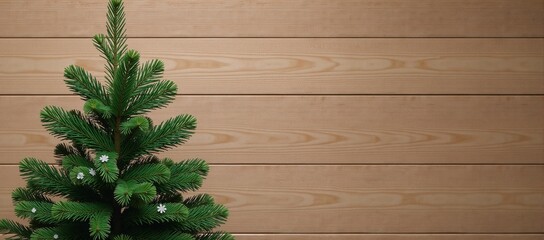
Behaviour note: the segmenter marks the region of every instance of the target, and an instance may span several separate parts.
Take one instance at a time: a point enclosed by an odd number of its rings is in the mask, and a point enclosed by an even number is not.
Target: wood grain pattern
[[[542,240],[544,236],[543,234],[478,234],[402,234],[236,234],[236,239],[239,240],[327,240],[331,239],[336,240]]]
[[[433,0],[346,0],[340,1],[320,0],[233,1],[203,0],[175,1],[126,1],[128,36],[139,37],[544,37],[544,0],[488,0],[482,1],[460,0],[448,0],[437,2]],[[106,1],[98,0],[83,0],[79,1],[61,0],[1,0],[0,5],[0,37],[88,37],[104,30]]]
[[[202,190],[213,194],[218,202],[226,204],[231,212],[229,222],[224,226],[225,230],[240,233],[309,233],[340,233],[344,232],[351,233],[467,233],[476,232],[509,233],[540,232],[544,227],[544,166],[371,166],[276,166],[268,165],[260,166],[230,165],[226,166],[213,166]],[[12,209],[8,192],[21,183],[15,166],[0,166],[0,176],[11,181],[0,181],[1,215],[10,217]]]
[[[140,50],[144,58],[158,58],[164,60],[166,65],[165,77],[179,83],[182,94],[426,94],[544,94],[544,39],[310,39],[169,39],[129,39],[129,47]],[[84,67],[100,78],[104,75],[103,61],[88,39],[0,39],[0,94],[65,94],[69,93],[62,80],[63,69],[70,64],[76,64]]]
[[[331,239],[336,240],[541,240],[544,236],[543,234],[233,234],[237,240],[327,240]],[[1,234],[0,239],[4,239]]]
[[[183,94],[172,105],[151,115],[157,122],[180,113],[191,113],[199,119],[199,128],[188,144],[162,155],[179,160],[197,156],[212,162],[211,173],[202,190],[211,193],[231,210],[231,218],[223,228],[242,240],[542,240],[544,234],[544,0],[250,0],[126,1],[129,46],[140,51],[144,59],[159,58],[166,62],[166,78],[177,82]],[[82,102],[68,92],[62,81],[62,71],[69,63],[83,66],[99,77],[103,76],[103,62],[93,48],[89,37],[105,31],[106,0],[0,0],[0,180],[0,217],[14,218],[10,192],[22,183],[15,164],[24,157],[33,156],[53,163],[52,150],[57,141],[40,126],[38,111],[46,105],[59,105],[70,109],[82,107]]]
[[[402,164],[425,163],[437,164],[486,163],[499,164],[544,163],[544,96],[474,96],[470,97],[450,96],[181,96],[168,108],[154,112],[151,116],[157,123],[177,114],[190,113],[197,117],[199,124],[197,132],[191,140],[182,147],[170,150],[164,155],[179,158],[199,156],[213,163],[314,163],[359,163],[397,163]],[[0,154],[2,163],[15,163],[25,156],[34,156],[52,162],[52,151],[57,141],[42,128],[39,118],[39,112],[45,105],[56,105],[71,109],[81,109],[83,102],[74,96],[0,96],[0,109],[4,110],[0,117]]]

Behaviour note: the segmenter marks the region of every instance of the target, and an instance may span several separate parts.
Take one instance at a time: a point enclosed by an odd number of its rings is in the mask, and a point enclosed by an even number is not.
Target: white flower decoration
[[[58,234],[54,234],[53,238],[55,239],[59,239],[59,235]]]
[[[32,213],[36,213],[37,209],[36,208],[32,208],[31,211]]]
[[[163,204],[159,204],[159,206],[157,206],[157,212],[161,213],[161,214],[166,212],[167,209],[165,205]]]
[[[109,158],[109,156],[105,155],[101,155],[103,156],[100,156],[99,160],[103,163],[108,162]]]
[[[96,171],[92,168],[89,169],[89,174],[93,176],[97,175],[96,174]]]
[[[80,180],[84,178],[85,175],[83,174],[85,173],[79,172],[76,177],[76,178]]]

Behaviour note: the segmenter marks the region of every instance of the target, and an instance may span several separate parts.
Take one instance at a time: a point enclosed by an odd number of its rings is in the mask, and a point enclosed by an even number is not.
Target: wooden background
[[[212,163],[211,173],[202,190],[210,193],[231,209],[231,218],[224,228],[244,240],[276,239],[281,240],[331,239],[344,240],[531,240],[544,239],[544,0],[184,0],[142,1],[126,2],[129,47],[139,50],[144,58],[160,58],[166,62],[166,77],[178,83],[182,93],[170,107],[151,114],[158,121],[178,113],[191,113],[199,119],[198,133],[187,144],[163,155],[181,159],[198,156]],[[82,103],[63,86],[62,71],[69,64],[81,65],[101,77],[104,63],[93,48],[90,37],[105,30],[106,0],[0,0],[0,196],[0,216],[13,217],[10,191],[23,183],[18,174],[17,164],[24,156],[34,156],[52,162],[52,151],[57,140],[46,133],[39,123],[39,110],[48,104],[81,109]]]

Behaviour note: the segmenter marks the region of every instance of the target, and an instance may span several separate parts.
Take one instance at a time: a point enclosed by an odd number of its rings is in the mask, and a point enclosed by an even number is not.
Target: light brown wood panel
[[[237,240],[327,240],[331,239],[336,240],[541,240],[544,236],[543,234],[233,234]],[[1,234],[0,238],[4,239]]]
[[[210,174],[201,191],[213,194],[218,202],[224,203],[231,211],[229,221],[222,229],[238,233],[360,233],[469,233],[474,232],[509,233],[540,232],[544,227],[544,165],[520,166],[337,166],[333,165],[323,166],[240,165],[216,166],[212,165]],[[0,216],[13,216],[9,193],[15,186],[21,185],[16,166],[0,166],[0,203]]]
[[[508,163],[544,163],[544,96],[314,96],[180,96],[168,108],[159,110],[150,115],[157,123],[177,114],[190,113],[197,117],[199,123],[196,134],[183,146],[169,151],[163,155],[178,158],[201,157],[213,163],[337,163],[397,163],[401,164],[424,163],[438,164],[485,163],[501,164]],[[0,154],[2,163],[15,163],[27,156],[34,156],[52,162],[52,150],[58,141],[44,130],[39,119],[39,112],[45,105],[56,105],[71,109],[81,109],[83,102],[74,96],[2,96],[0,100],[0,108],[4,112],[0,116]]]
[[[236,234],[236,239],[239,240],[327,240],[331,239],[336,240],[540,240],[544,239],[544,234],[522,234],[524,235],[516,234]]]
[[[487,0],[483,1],[461,0],[344,0],[340,1],[328,0],[224,1],[215,0],[163,1],[126,1],[128,35],[135,37],[544,37],[544,0]],[[0,5],[0,37],[88,37],[100,32],[104,32],[106,4],[106,0],[1,0]]]
[[[426,94],[544,94],[544,39],[337,39],[256,39],[252,38],[222,39],[147,39],[129,39],[129,46],[140,51],[145,59],[158,58],[164,60],[166,65],[165,77],[181,85],[181,94]],[[104,62],[92,45],[90,39],[0,39],[0,94],[65,94],[69,93],[62,80],[63,69],[70,64],[76,64],[84,67],[101,79],[104,71]]]

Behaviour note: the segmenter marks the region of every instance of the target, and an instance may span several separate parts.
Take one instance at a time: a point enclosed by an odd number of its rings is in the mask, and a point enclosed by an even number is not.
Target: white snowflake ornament
[[[76,177],[77,179],[82,180],[84,177],[85,176],[84,173],[80,172],[79,172]]]
[[[161,214],[165,213],[167,209],[165,205],[163,204],[159,204],[159,206],[157,206],[157,212],[161,213]]]
[[[92,168],[89,169],[89,173],[91,176],[95,176],[96,175],[96,171]]]
[[[101,155],[103,156],[100,156],[99,160],[103,163],[108,162],[109,158],[109,156],[105,155]]]
[[[54,234],[53,238],[55,239],[59,239],[59,235],[58,234]]]
[[[36,208],[32,208],[31,211],[32,213],[36,213],[37,211],[37,209]]]

